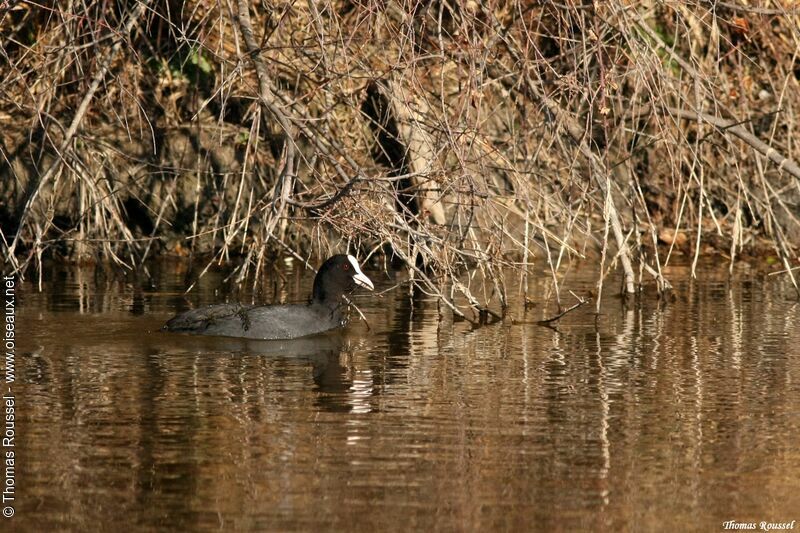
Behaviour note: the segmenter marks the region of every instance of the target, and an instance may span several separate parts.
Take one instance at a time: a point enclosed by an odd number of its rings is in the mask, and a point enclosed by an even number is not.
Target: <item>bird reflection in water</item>
[[[260,340],[216,337],[203,339],[204,349],[212,348],[217,352],[225,351],[243,357],[279,358],[290,364],[310,364],[316,395],[314,404],[319,410],[331,412],[353,412],[364,413],[372,411],[370,399],[375,391],[372,372],[369,368],[361,369],[354,368],[353,357],[358,351],[361,343],[356,339],[350,338],[339,331],[332,332],[291,340]]]

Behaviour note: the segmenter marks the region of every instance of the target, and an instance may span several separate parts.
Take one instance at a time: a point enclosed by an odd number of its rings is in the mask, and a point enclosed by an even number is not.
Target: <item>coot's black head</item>
[[[351,255],[341,255],[333,255],[323,263],[316,276],[314,282],[312,298],[314,302],[334,304],[338,305],[343,294],[350,293],[358,286],[373,290],[373,285],[369,278],[362,272],[356,259]]]

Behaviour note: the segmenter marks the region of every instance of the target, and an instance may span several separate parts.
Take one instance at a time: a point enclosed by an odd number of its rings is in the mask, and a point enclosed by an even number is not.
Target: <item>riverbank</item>
[[[276,257],[318,258],[346,249],[366,258],[380,254],[404,266],[419,287],[449,302],[464,297],[475,309],[483,306],[465,286],[453,283],[465,270],[477,268],[503,301],[507,293],[501,268],[546,265],[557,279],[571,260],[592,260],[623,273],[623,292],[634,293],[642,280],[654,280],[660,292],[670,287],[661,268],[679,251],[693,263],[712,256],[795,267],[800,239],[800,147],[793,141],[800,98],[800,69],[796,55],[798,8],[794,2],[775,2],[764,8],[721,2],[712,7],[674,2],[621,2],[541,5],[513,2],[489,8],[468,0],[414,7],[399,3],[269,4],[270,10],[240,2],[231,12],[209,2],[78,4],[57,15],[22,1],[0,15],[3,51],[0,105],[0,221],[4,258],[13,269],[26,270],[49,258],[79,262],[101,261],[132,269],[159,255],[206,259],[207,264],[238,261],[237,281],[253,280]]]

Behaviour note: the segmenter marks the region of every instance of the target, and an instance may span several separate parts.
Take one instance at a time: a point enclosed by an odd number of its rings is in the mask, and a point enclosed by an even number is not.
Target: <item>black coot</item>
[[[238,304],[220,304],[187,311],[172,318],[163,328],[168,331],[198,334],[273,340],[296,338],[319,333],[343,326],[345,321],[342,311],[343,295],[353,291],[357,285],[372,290],[373,285],[369,278],[363,274],[356,259],[350,255],[335,255],[324,262],[315,277],[311,301],[307,304],[256,306],[245,306]]]

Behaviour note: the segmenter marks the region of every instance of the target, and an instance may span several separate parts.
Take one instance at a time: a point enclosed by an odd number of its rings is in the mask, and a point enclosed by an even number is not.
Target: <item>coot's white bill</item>
[[[356,259],[351,255],[347,255],[348,259],[354,269],[355,273],[353,277],[353,281],[358,285],[369,290],[373,290],[374,288],[373,284],[371,281],[361,270]]]

